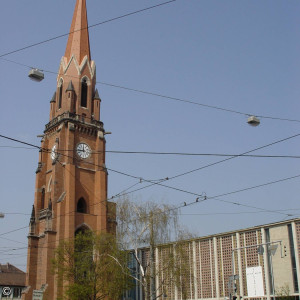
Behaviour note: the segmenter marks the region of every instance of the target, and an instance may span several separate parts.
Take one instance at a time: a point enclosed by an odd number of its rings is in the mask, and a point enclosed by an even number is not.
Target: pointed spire
[[[35,221],[35,208],[33,204],[32,211],[30,220],[30,224],[34,223]]]
[[[72,79],[69,83],[68,88],[67,86],[66,92],[69,91],[74,92],[75,91],[72,81]]]
[[[35,218],[35,208],[33,204],[32,209],[31,218]]]
[[[94,99],[102,101],[101,100],[101,99],[99,95],[98,89],[96,89],[94,97]]]
[[[54,92],[54,94],[50,102],[50,103],[55,102],[56,102],[56,92]]]
[[[88,23],[87,19],[86,0],[77,0],[74,12],[67,45],[65,55],[68,61],[69,61],[73,54],[75,56],[79,64],[81,64],[83,58],[87,55],[89,61],[91,60],[89,40]]]

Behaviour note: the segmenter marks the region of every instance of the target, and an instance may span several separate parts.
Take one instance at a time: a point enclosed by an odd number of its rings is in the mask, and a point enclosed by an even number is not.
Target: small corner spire
[[[50,103],[55,102],[56,102],[56,92],[54,92],[54,94],[50,101]]]
[[[99,95],[98,89],[96,89],[94,97],[94,99],[102,101],[101,100],[101,99]]]
[[[75,91],[72,81],[72,79],[69,83],[68,88],[67,86],[66,92],[69,91],[74,92]]]
[[[85,56],[87,56],[89,61],[91,60],[90,47],[89,41],[88,22],[87,17],[86,0],[77,0],[74,12],[71,26],[67,45],[65,53],[65,56],[67,59],[69,61],[73,54],[80,65]]]
[[[30,220],[30,224],[34,223],[35,221],[35,208],[33,204],[32,209],[32,211]]]

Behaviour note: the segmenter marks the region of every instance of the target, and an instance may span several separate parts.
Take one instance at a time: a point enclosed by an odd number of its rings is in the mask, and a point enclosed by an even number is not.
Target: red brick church
[[[96,86],[96,64],[91,59],[86,4],[86,0],[77,0],[65,53],[60,62],[55,92],[50,102],[50,119],[45,128],[41,143],[38,165],[36,172],[35,197],[30,223],[30,228],[28,238],[28,256],[27,260],[26,289],[22,299],[32,300],[33,291],[43,292],[46,299],[55,299],[64,292],[57,284],[56,279],[51,270],[51,262],[55,249],[62,240],[72,239],[77,232],[84,229],[108,232],[114,230],[114,219],[109,216],[115,205],[107,201],[107,172],[105,164],[105,131],[100,118],[100,107],[101,101]]]

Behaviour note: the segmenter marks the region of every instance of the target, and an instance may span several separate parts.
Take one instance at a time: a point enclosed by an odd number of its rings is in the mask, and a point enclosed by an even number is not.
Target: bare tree
[[[117,239],[124,249],[128,250],[130,249],[138,270],[134,275],[135,279],[143,288],[145,299],[154,300],[161,297],[166,297],[166,291],[176,287],[184,299],[187,288],[186,279],[186,274],[189,273],[189,265],[186,255],[184,239],[187,235],[182,235],[183,231],[179,231],[178,226],[178,209],[171,205],[154,203],[155,202],[141,202],[139,203],[131,201],[127,197],[119,201],[117,207]],[[181,232],[181,236],[177,233]]]

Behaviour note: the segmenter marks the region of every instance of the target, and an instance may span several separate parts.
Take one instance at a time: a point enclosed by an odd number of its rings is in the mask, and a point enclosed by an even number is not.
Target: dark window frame
[[[88,100],[88,85],[87,80],[88,79],[84,78],[83,79],[81,82],[81,107],[87,108]]]
[[[87,204],[86,200],[82,197],[78,200],[76,208],[76,212],[81,213],[87,214],[88,213],[87,210]]]
[[[60,83],[58,97],[58,109],[61,109],[62,105],[62,98],[63,86],[63,82],[61,79]]]

